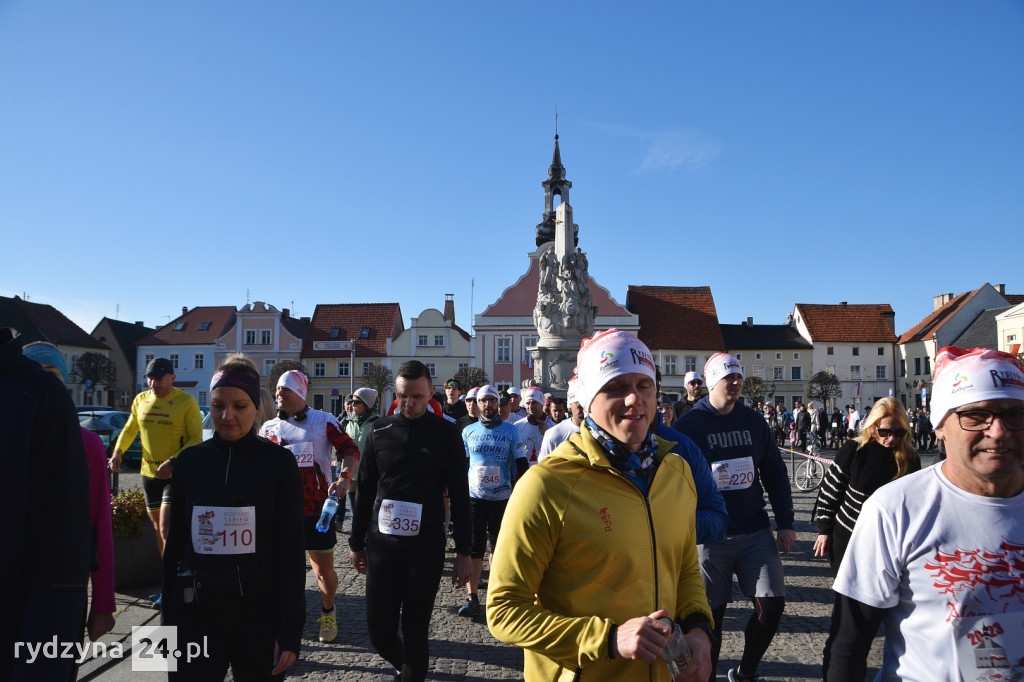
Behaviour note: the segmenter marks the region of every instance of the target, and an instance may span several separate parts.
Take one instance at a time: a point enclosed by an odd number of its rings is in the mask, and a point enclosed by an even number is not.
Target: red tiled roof
[[[197,306],[161,327],[154,332],[136,342],[136,345],[187,345],[212,344],[234,324],[236,310],[234,306]],[[174,330],[181,325],[179,331]]]
[[[363,357],[384,357],[387,353],[387,339],[394,339],[405,329],[399,303],[360,303],[358,304],[320,304],[316,306],[307,331],[303,347],[302,357],[331,357],[338,356],[340,352],[331,350],[321,351],[313,350],[314,342],[332,340],[329,336],[332,328],[338,328],[337,340],[343,341],[355,338],[355,355]],[[363,327],[369,328],[368,338],[360,339],[360,333]]]
[[[46,341],[59,346],[63,345],[108,350],[107,345],[95,339],[51,305],[26,301],[16,296],[12,298],[0,297],[0,326],[8,326],[17,329],[20,333],[19,342],[23,345],[37,341]]]
[[[539,263],[536,257],[531,256],[529,268],[515,283],[504,290],[497,300],[486,308],[480,317],[532,317],[537,298],[539,283]],[[614,300],[608,290],[596,282],[593,277],[589,277],[588,286],[593,305],[597,307],[597,316],[624,316],[628,311]]]
[[[936,310],[929,314],[917,324],[902,334],[897,341],[901,344],[933,338],[936,332],[943,324],[954,316],[957,311],[961,309],[966,302],[980,290],[971,291],[956,296]]]
[[[722,351],[726,349],[718,321],[717,312],[710,287],[631,286],[627,288],[626,307],[633,313],[638,315],[640,326],[639,337],[650,349],[692,349]]]
[[[800,317],[807,328],[814,343],[827,341],[842,342],[875,342],[892,343],[896,341],[895,333],[890,321],[894,313],[890,304],[810,304],[798,303],[795,307]]]

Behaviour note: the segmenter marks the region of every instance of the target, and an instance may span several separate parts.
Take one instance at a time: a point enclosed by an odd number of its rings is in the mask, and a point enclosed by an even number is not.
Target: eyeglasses
[[[892,436],[898,438],[903,437],[907,432],[905,429],[899,428],[894,429],[876,428],[876,431],[879,437],[884,440]]]
[[[976,409],[953,412],[958,416],[960,427],[965,431],[983,431],[991,426],[995,417],[999,417],[1006,429],[1013,431],[1024,431],[1024,409],[1017,409],[999,412]]]
[[[698,386],[698,387],[702,385],[702,382],[698,380],[694,380],[689,382],[689,385],[694,386],[692,385]]]

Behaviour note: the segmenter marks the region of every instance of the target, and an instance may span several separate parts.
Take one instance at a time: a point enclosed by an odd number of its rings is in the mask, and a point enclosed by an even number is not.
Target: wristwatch
[[[339,475],[339,480],[342,479],[349,479],[351,478],[350,474],[346,471],[342,471]]]

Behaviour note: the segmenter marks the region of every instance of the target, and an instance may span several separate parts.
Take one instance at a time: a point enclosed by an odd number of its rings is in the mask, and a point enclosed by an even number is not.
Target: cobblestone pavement
[[[810,513],[817,491],[802,493],[794,489],[798,543],[784,559],[788,600],[779,631],[758,671],[765,680],[820,680],[822,651],[830,623],[833,594],[827,561],[813,557],[814,532],[810,524]],[[391,668],[372,650],[366,629],[364,599],[364,580],[347,565],[347,551],[336,554],[340,586],[336,602],[339,633],[334,643],[323,645],[317,641],[319,609],[315,580],[310,572],[307,581],[307,619],[301,659],[293,666],[290,677],[303,679],[374,680]],[[428,680],[476,680],[521,679],[523,658],[520,649],[499,642],[490,635],[482,617],[472,620],[458,617],[455,612],[464,595],[450,587],[450,557],[434,609],[430,633],[431,671]],[[724,680],[728,668],[738,665],[743,643],[742,630],[751,612],[750,603],[736,591],[733,604],[727,611],[718,680]],[[872,679],[881,661],[881,639],[872,647],[868,680]],[[931,465],[933,457],[922,456],[924,466]],[[343,548],[348,535],[340,535],[339,549]],[[485,597],[485,590],[481,590],[481,603]]]

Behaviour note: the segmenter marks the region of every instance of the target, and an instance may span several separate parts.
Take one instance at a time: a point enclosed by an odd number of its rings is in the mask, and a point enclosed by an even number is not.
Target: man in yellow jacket
[[[525,649],[524,680],[671,680],[669,670],[661,655],[672,631],[662,616],[679,624],[692,653],[692,662],[675,678],[675,682],[705,681],[709,678],[712,617],[700,575],[695,537],[696,491],[688,463],[672,451],[676,444],[656,438],[650,430],[657,409],[654,361],[647,347],[632,335],[612,329],[585,340],[577,359],[577,394],[587,415],[580,430],[521,478],[510,498],[490,570],[486,619],[494,637]]]

